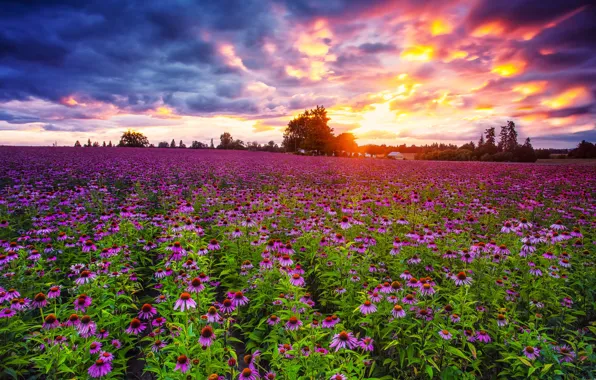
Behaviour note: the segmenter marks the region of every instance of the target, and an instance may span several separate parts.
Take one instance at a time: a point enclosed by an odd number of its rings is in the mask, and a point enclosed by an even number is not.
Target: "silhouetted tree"
[[[80,140],[77,140],[74,145],[74,147],[81,147],[81,145],[79,141]]]
[[[214,142],[213,143],[213,138],[211,138],[210,147],[210,149],[215,149]]]
[[[574,149],[569,153],[569,157],[578,158],[596,158],[596,145],[592,143],[585,140],[582,140],[575,149]]]
[[[315,109],[307,110],[290,121],[284,133],[283,147],[286,151],[295,152],[299,149],[303,149],[320,153],[328,153],[333,150],[334,136],[333,129],[328,126],[328,121],[330,120],[327,116],[327,112],[323,106],[317,106]]]
[[[122,147],[145,147],[149,146],[149,142],[146,136],[139,132],[129,130],[124,132],[120,139],[119,146]]]
[[[158,148],[169,148],[169,143],[167,141],[163,141],[158,143]]]
[[[357,152],[358,148],[355,137],[353,133],[342,133],[336,137],[336,149],[339,151],[344,151],[350,153]]]
[[[178,148],[186,148],[186,146],[181,139],[178,146]]]
[[[106,147],[107,146],[105,141],[103,141],[103,143],[102,147]]]
[[[216,148],[221,149],[232,149],[232,145],[234,141],[233,137],[232,136],[229,132],[224,132],[224,133],[220,135],[220,143],[218,147]]]
[[[108,144],[108,147],[112,147],[113,146],[111,140],[110,140]]]

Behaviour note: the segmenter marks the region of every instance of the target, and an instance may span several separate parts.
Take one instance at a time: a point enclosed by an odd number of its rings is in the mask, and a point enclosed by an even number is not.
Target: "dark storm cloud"
[[[395,45],[391,44],[383,43],[376,42],[378,43],[366,43],[362,44],[358,47],[362,52],[376,54],[374,53],[391,52],[396,50],[396,49]]]
[[[566,142],[572,144],[570,145],[576,144],[580,141],[584,140],[589,141],[596,141],[596,128],[589,130],[575,133],[559,134],[554,134],[541,136],[532,138],[532,142],[539,142],[544,141],[548,143],[555,142]]]
[[[202,39],[202,32],[212,33],[243,30],[230,38],[238,44],[258,45],[272,30],[272,19],[267,11],[267,5],[260,1],[223,1],[203,3],[199,6],[188,2],[127,1],[108,1],[94,3],[58,1],[3,2],[3,9],[0,13],[0,69],[10,70],[11,75],[0,80],[0,100],[39,98],[56,102],[72,94],[83,94],[89,98],[136,111],[140,111],[152,108],[172,92],[200,93],[223,78],[240,77],[239,69],[229,66],[217,52],[214,42]],[[222,108],[222,103],[204,102],[200,108],[205,112],[214,112]],[[246,101],[239,109],[251,109]],[[229,89],[225,96],[234,96]],[[215,108],[209,109],[208,104],[214,104]],[[231,110],[236,107],[224,107]]]
[[[191,98],[186,101],[189,111],[200,114],[201,113],[231,113],[254,114],[260,111],[255,103],[248,99],[226,100],[213,96],[198,95]]]
[[[38,122],[39,118],[23,115],[15,115],[8,112],[2,111],[0,109],[0,121],[4,121],[10,124],[25,124],[29,123]]]
[[[525,26],[544,24],[590,3],[589,0],[549,1],[541,0],[509,0],[505,1],[481,0],[475,6],[468,16],[468,25],[473,28],[488,22],[498,20],[506,24],[512,29]]]

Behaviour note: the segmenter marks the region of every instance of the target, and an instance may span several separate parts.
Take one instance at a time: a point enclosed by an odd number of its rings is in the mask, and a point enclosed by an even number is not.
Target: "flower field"
[[[397,161],[309,157],[265,153],[147,149],[0,148],[0,378],[59,379],[109,378],[176,379],[442,379],[510,378],[581,379],[595,377],[596,303],[596,232],[596,171],[591,166]]]

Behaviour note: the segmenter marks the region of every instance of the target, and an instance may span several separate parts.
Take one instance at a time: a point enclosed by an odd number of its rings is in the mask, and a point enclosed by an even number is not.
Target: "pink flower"
[[[102,359],[98,359],[88,370],[89,377],[90,376],[94,378],[99,378],[105,376],[111,372],[112,368],[111,362],[107,361],[105,361]]]
[[[351,332],[342,331],[338,334],[334,335],[329,348],[335,348],[336,353],[339,349],[343,349],[345,348],[349,349],[353,349],[358,346],[358,341]]]
[[[196,303],[191,297],[190,293],[182,292],[179,298],[176,302],[174,306],[174,310],[180,309],[180,311],[190,310],[190,308],[196,308],[197,304]]]

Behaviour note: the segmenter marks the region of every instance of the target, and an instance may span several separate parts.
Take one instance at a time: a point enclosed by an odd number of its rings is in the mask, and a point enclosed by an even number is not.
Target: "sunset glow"
[[[329,4],[295,1],[214,3],[213,7],[183,2],[169,7],[144,2],[123,10],[110,3],[102,7],[75,5],[8,6],[0,17],[0,38],[8,47],[0,57],[0,127],[2,144],[71,145],[76,140],[117,140],[121,131],[131,127],[146,134],[153,144],[162,139],[210,141],[219,138],[223,128],[244,141],[281,142],[283,130],[293,115],[321,104],[327,108],[335,132],[354,132],[359,143],[424,144],[444,139],[457,145],[477,139],[483,129],[515,120],[522,138],[531,137],[536,146],[569,147],[583,139],[595,139],[596,48],[593,38],[596,10],[586,3],[554,1],[543,4],[522,0],[507,2],[455,0],[430,4],[376,0],[372,2],[339,0]]]

